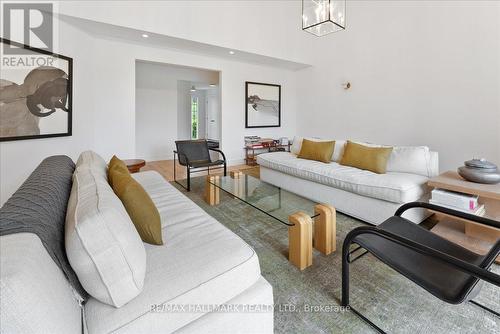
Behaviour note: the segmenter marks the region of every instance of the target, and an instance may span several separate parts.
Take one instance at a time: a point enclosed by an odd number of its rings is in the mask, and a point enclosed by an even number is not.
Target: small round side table
[[[139,172],[141,168],[145,166],[146,164],[145,160],[141,159],[130,159],[128,160],[124,160],[122,161],[126,164],[128,169],[130,173],[134,173]]]

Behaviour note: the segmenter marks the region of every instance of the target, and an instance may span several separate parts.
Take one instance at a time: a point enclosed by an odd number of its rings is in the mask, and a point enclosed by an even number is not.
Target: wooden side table
[[[127,166],[128,169],[130,173],[135,173],[139,172],[141,168],[145,166],[146,164],[145,160],[141,159],[130,159],[128,160],[123,160],[123,161]]]
[[[500,237],[500,229],[483,225],[473,222],[455,217],[451,217],[441,213],[436,213],[437,223],[431,231],[474,252],[481,254],[485,254]],[[495,185],[474,183],[463,179],[455,171],[448,171],[427,181],[430,187],[437,188],[479,196],[479,203],[485,205],[485,217],[495,220],[500,221],[500,184]],[[500,262],[498,257],[496,262]]]

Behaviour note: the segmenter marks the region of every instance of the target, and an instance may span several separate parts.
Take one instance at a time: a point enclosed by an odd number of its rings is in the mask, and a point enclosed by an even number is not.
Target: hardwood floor
[[[153,161],[147,162],[145,167],[141,168],[141,171],[153,170],[159,173],[168,181],[174,181],[174,171],[173,160],[162,160],[160,161]],[[236,170],[240,170],[244,173],[251,175],[257,178],[261,177],[260,176],[260,171],[258,166],[249,166],[244,164],[242,165],[228,166],[228,171]],[[177,179],[186,179],[186,168],[176,163],[176,171]],[[223,175],[223,170],[221,169],[211,171],[210,175],[211,174],[218,175]],[[198,173],[192,174],[192,177],[201,176],[208,174],[200,172]]]

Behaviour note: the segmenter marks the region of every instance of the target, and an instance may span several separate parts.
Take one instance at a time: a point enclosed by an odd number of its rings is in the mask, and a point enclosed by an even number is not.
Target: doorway
[[[220,72],[184,66],[136,60],[136,108],[135,112],[136,148],[136,157],[147,161],[172,160],[176,140],[208,139],[220,142],[221,138],[221,130],[220,123],[221,119],[220,98]]]
[[[178,127],[179,139],[204,139],[218,141],[220,140],[220,92],[217,83],[197,82],[180,80],[178,84],[178,99],[181,103],[178,103]]]

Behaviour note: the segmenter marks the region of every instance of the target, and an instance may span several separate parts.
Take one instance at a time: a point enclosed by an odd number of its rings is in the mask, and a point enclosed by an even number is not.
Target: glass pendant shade
[[[330,33],[345,29],[346,0],[302,0],[302,29],[316,36],[323,36]]]

